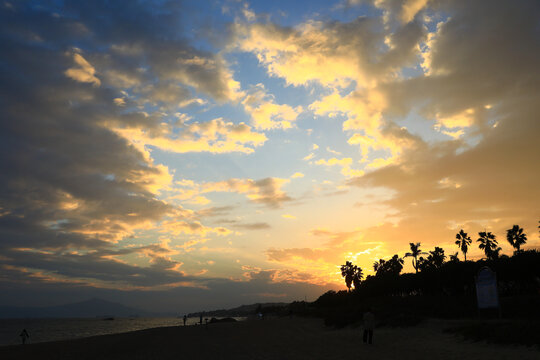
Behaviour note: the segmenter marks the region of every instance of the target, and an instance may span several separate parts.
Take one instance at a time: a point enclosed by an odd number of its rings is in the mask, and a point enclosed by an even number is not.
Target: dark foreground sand
[[[539,349],[520,346],[504,346],[464,341],[458,336],[441,332],[447,323],[435,320],[428,321],[416,327],[404,328],[379,328],[375,330],[374,345],[370,346],[361,343],[361,328],[336,330],[325,328],[321,319],[282,318],[230,323],[211,324],[207,328],[200,326],[159,328],[121,334],[101,336],[75,340],[16,346],[0,347],[0,359],[189,359],[389,359],[412,360],[431,359],[451,359],[455,360],[476,359],[499,359],[540,360]]]

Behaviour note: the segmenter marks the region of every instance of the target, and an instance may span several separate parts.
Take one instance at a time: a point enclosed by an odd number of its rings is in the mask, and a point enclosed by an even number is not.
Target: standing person
[[[204,324],[203,323],[203,316],[201,312],[200,317],[200,325]]]
[[[184,315],[183,318],[183,325],[186,326],[187,316],[188,315]]]
[[[375,319],[374,315],[371,310],[371,308],[367,308],[367,312],[364,313],[363,318],[364,327],[363,338],[363,343],[365,343],[372,344],[374,325]]]
[[[27,339],[30,337],[26,329],[23,329],[19,336],[20,336],[22,341],[22,345],[24,345],[25,344]]]

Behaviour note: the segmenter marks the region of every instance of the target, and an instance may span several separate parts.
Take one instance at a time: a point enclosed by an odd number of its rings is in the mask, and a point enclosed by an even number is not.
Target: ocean
[[[21,343],[21,339],[19,335],[23,329],[26,329],[30,336],[27,342],[28,344],[42,342],[72,339],[100,335],[120,333],[159,327],[179,326],[183,326],[183,318],[114,318],[114,320],[108,320],[100,318],[74,318],[50,319],[46,318],[36,319],[0,319],[0,345],[12,345]],[[199,318],[192,317],[187,319],[187,325],[193,325],[198,324]],[[235,318],[239,321],[243,318]]]

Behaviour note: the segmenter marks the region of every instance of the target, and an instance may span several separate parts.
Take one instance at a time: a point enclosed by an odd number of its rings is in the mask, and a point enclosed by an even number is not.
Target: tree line
[[[456,235],[455,242],[458,251],[448,256],[442,248],[437,246],[432,251],[423,251],[420,242],[410,243],[410,250],[401,257],[397,253],[388,259],[380,259],[372,264],[376,274],[364,277],[364,270],[350,261],[341,266],[341,272],[348,290],[335,291],[330,290],[320,296],[315,302],[294,307],[294,311],[323,317],[328,326],[344,326],[361,321],[363,313],[369,308],[373,309],[382,322],[394,326],[404,326],[414,324],[426,317],[447,318],[473,317],[478,315],[475,278],[481,268],[488,266],[496,273],[502,317],[540,319],[540,250],[522,250],[528,239],[521,226],[515,225],[506,231],[506,239],[515,250],[511,256],[502,254],[497,238],[493,233],[486,231],[479,232],[476,242],[485,255],[481,259],[470,261],[467,255],[473,243],[471,236],[461,229]],[[415,272],[402,274],[404,263],[410,257]]]
[[[410,252],[405,253],[403,259],[396,254],[388,260],[380,259],[373,264],[373,268],[375,272],[375,277],[382,277],[390,275],[399,276],[403,268],[404,258],[412,257],[412,264],[416,274],[432,270],[441,269],[447,261],[444,249],[436,246],[433,251],[425,252],[421,250],[421,242],[410,243]],[[501,249],[495,235],[491,232],[483,231],[478,233],[477,246],[484,252],[486,261],[493,261],[501,257]],[[360,287],[364,276],[362,268],[347,260],[345,265],[341,265],[341,273],[349,292],[353,285],[356,290]],[[527,243],[527,236],[519,225],[512,225],[514,226],[506,231],[506,238],[509,244],[515,249],[514,254],[519,254],[523,245]],[[462,228],[456,235],[456,239],[455,243],[463,255],[464,261],[467,262],[467,254],[472,242],[471,238]],[[460,262],[458,255],[459,251],[448,256],[450,264]]]

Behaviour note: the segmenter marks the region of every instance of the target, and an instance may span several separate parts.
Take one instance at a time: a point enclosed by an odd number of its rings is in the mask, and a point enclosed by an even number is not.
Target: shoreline
[[[365,345],[361,342],[362,328],[331,329],[324,327],[322,319],[304,318],[277,318],[279,319],[249,320],[233,323],[219,323],[200,326],[185,326],[161,327],[117,334],[94,336],[86,338],[21,345],[0,346],[0,358],[7,359],[175,359],[183,357],[202,359],[342,359],[348,357],[368,359],[390,359],[395,358],[406,359],[497,359],[520,358],[520,360],[538,359],[540,352],[536,348],[522,346],[490,344],[463,340],[457,335],[442,332],[449,322],[441,320],[429,320],[415,327],[399,328],[375,328],[374,342],[373,346]]]
[[[0,346],[15,345],[19,345],[21,342],[19,335],[22,329],[26,329],[31,335],[27,344],[34,344],[53,341],[71,340],[100,335],[109,335],[129,332],[153,328],[183,326],[183,319],[175,317],[141,317],[137,318],[127,317],[115,317],[113,321],[105,318],[42,318],[0,319]],[[186,326],[191,326],[198,325],[199,321],[199,317],[191,317],[186,319]],[[237,321],[242,321],[246,319],[245,317],[234,317],[233,319]],[[215,321],[224,321],[225,318],[215,318]]]

